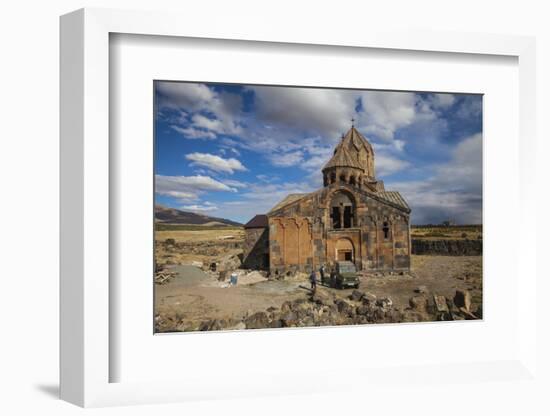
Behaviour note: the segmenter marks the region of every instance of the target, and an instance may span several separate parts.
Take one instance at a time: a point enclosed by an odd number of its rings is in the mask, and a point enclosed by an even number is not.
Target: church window
[[[355,177],[353,176],[351,176],[349,181],[350,185],[354,185],[356,184]]]
[[[353,223],[352,206],[345,206],[344,209],[344,221],[343,228],[349,228],[353,227]]]
[[[333,207],[332,208],[332,216],[331,214],[333,227],[335,229],[337,229],[341,228],[340,215],[340,207],[335,206]]]
[[[354,227],[356,223],[355,214],[355,205],[351,195],[346,192],[336,192],[333,197],[330,206],[330,214],[332,221],[332,228],[335,229],[350,228]]]
[[[382,228],[384,235],[384,239],[389,239],[389,232],[390,230],[388,222],[384,222],[383,225],[383,230]]]
[[[331,173],[331,183],[335,183],[336,181],[336,175],[333,171],[333,173]]]
[[[345,175],[340,175],[340,182],[344,182],[344,183],[346,182],[346,178]]]

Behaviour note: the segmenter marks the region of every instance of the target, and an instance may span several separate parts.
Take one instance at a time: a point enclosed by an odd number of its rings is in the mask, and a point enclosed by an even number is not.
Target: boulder
[[[247,319],[243,322],[246,324],[246,328],[249,329],[259,329],[268,327],[269,321],[267,314],[264,312],[257,312],[246,318]]]
[[[315,303],[319,305],[323,305],[328,306],[333,305],[334,301],[333,297],[327,291],[318,289],[311,295],[310,300]]]
[[[222,257],[218,260],[217,265],[217,270],[222,271],[231,271],[237,269],[241,266],[241,260],[238,255],[234,254],[233,254]]]
[[[449,312],[449,310],[445,296],[441,295],[438,295],[434,294],[433,296],[435,307],[435,311],[439,313],[445,313]]]
[[[343,299],[339,299],[335,302],[336,306],[337,304],[338,312],[342,314],[349,315],[355,312],[355,310],[354,306],[349,300]]]
[[[377,300],[377,297],[373,294],[366,292],[364,292],[362,297],[361,299],[364,305],[375,305]]]
[[[354,289],[349,298],[350,300],[358,302],[356,301],[360,301],[364,294],[364,292]]]
[[[463,308],[467,311],[470,311],[471,307],[471,293],[467,290],[461,289],[457,289],[453,300],[456,307],[460,309]]]
[[[284,313],[281,317],[281,322],[283,327],[292,327],[297,326],[298,322],[298,318],[296,314],[294,312],[290,311],[286,313]]]
[[[382,308],[387,309],[391,308],[393,305],[393,303],[391,299],[387,297],[383,298],[382,298],[376,301],[376,305]]]
[[[427,310],[428,305],[428,301],[426,297],[422,295],[417,295],[419,296],[414,296],[409,299],[409,304],[411,308],[412,309],[419,312],[426,312]]]

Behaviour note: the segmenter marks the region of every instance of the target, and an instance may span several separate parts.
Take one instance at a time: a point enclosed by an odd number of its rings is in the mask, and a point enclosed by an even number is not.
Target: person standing
[[[324,282],[325,274],[324,264],[323,266],[322,264],[319,270],[320,274],[321,284],[325,283]]]
[[[310,275],[311,289],[313,291],[317,290],[316,289],[317,284],[317,280],[316,271],[313,269]]]

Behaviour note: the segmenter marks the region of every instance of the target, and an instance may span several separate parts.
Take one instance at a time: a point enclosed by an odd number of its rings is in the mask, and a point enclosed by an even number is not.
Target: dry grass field
[[[426,227],[419,227],[411,226],[411,236],[413,239],[434,240],[462,240],[466,239],[471,240],[475,240],[482,239],[482,226],[476,225],[470,226],[450,226],[446,227],[442,226]]]

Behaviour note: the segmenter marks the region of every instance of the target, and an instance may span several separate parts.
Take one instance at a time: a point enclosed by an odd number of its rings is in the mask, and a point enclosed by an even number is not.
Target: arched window
[[[349,180],[349,184],[351,185],[355,185],[356,184],[355,177],[353,176],[351,176]]]
[[[327,175],[323,175],[323,182],[324,186],[327,186],[328,184],[328,179]]]
[[[336,175],[333,171],[331,174],[331,183],[335,183],[336,181]]]
[[[346,182],[346,178],[345,175],[341,174],[343,175],[340,175],[340,182],[346,183],[344,182]]]
[[[384,222],[383,224],[383,228],[382,228],[384,235],[384,239],[389,239],[390,230],[388,222]]]
[[[336,192],[333,197],[330,206],[330,214],[332,226],[333,229],[349,228],[354,227],[356,223],[355,216],[355,204],[350,195],[345,192]]]

